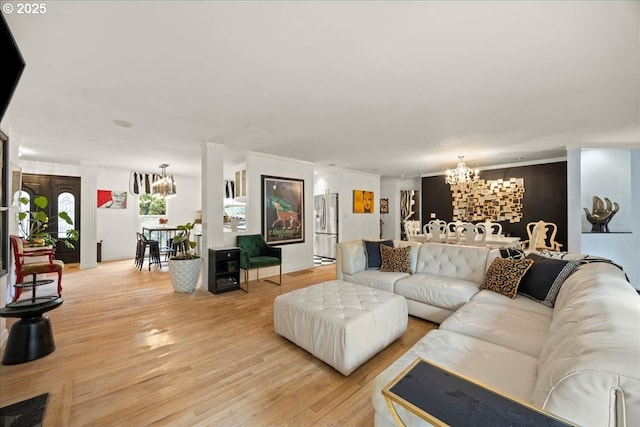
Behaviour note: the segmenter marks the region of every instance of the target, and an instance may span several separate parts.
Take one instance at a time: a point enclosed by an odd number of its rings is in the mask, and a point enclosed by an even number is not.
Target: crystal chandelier
[[[463,161],[464,156],[457,156],[460,160],[458,163],[456,168],[447,170],[446,173],[445,182],[450,185],[461,185],[473,183],[477,182],[479,178],[479,170],[477,169],[473,170],[465,165]]]
[[[160,167],[162,171],[160,177],[152,183],[152,194],[165,198],[169,198],[175,196],[176,192],[176,186],[173,177],[166,174],[166,168],[170,165],[166,164],[162,164],[158,167]]]

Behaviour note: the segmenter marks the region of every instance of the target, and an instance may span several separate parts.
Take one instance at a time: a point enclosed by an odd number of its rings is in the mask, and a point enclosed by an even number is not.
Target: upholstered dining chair
[[[529,239],[522,242],[523,249],[538,250],[543,249],[555,251],[560,251],[562,245],[554,240],[557,232],[557,225],[554,223],[541,220],[540,221],[528,223],[526,227]]]
[[[447,223],[443,220],[435,219],[429,221],[424,227],[423,229],[428,241],[438,242],[442,242],[446,241],[447,237]]]
[[[38,274],[51,273],[57,273],[58,277],[57,288],[58,297],[61,297],[62,286],[61,285],[62,274],[64,267],[63,261],[54,259],[55,249],[38,248],[31,251],[25,251],[23,239],[15,235],[11,235],[10,239],[14,255],[16,279],[13,302],[17,301],[21,295],[24,286],[16,286],[19,285],[24,285],[25,277],[32,276],[31,288],[35,287],[37,282],[36,278]]]
[[[483,244],[486,239],[487,235],[486,228],[482,225],[476,225],[468,222],[456,227],[457,238],[459,243],[475,245],[473,244]]]
[[[498,236],[502,235],[502,226],[500,223],[496,222],[492,222],[487,220],[487,221],[477,223],[476,225],[481,225],[485,227],[488,236]]]
[[[455,243],[459,241],[460,237],[459,229],[465,225],[466,223],[458,220],[458,221],[451,222],[447,223],[446,227],[446,231],[447,235],[446,240],[449,242]]]
[[[416,220],[404,220],[404,227],[407,238],[407,240],[424,241],[426,240],[426,236],[421,233],[420,225],[420,221]]]
[[[269,279],[264,279],[278,285],[282,285],[282,259],[281,248],[268,245],[261,234],[253,235],[238,235],[236,238],[237,245],[240,249],[240,267],[244,272],[244,282],[248,292],[248,282],[249,270],[256,269],[256,280],[259,281],[259,269],[267,267],[279,266],[279,283]]]

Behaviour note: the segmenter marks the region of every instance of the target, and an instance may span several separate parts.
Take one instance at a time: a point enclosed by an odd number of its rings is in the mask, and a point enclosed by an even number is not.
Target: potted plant
[[[169,260],[169,268],[173,287],[176,292],[189,293],[193,292],[196,288],[200,273],[201,263],[201,259],[195,252],[196,242],[189,239],[191,231],[194,227],[195,222],[177,226],[178,231],[176,235],[173,239],[173,248],[176,250],[175,255],[171,256]]]
[[[49,230],[50,222],[55,220],[62,221],[73,228],[73,222],[68,213],[64,211],[60,212],[56,217],[49,218],[47,214],[48,200],[45,196],[39,195],[32,200],[36,210],[28,211],[21,210],[18,214],[18,226],[21,237],[27,241],[29,246],[34,247],[39,247],[48,246],[55,247],[58,240]],[[79,232],[72,228],[66,230],[65,238],[63,242],[68,248],[74,248],[72,241],[77,241],[79,238]],[[19,200],[22,205],[30,206],[30,200],[22,196]]]

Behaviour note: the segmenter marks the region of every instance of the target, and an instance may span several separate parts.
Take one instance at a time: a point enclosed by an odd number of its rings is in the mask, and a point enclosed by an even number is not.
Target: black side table
[[[10,330],[2,361],[3,365],[13,365],[28,362],[50,354],[55,350],[55,346],[51,324],[49,317],[42,314],[60,306],[64,302],[60,297],[39,297],[33,301],[29,299],[14,302],[0,309],[0,317],[11,318],[20,318],[20,320],[14,323]]]
[[[236,247],[209,249],[208,290],[215,294],[241,289],[240,284],[240,249]]]

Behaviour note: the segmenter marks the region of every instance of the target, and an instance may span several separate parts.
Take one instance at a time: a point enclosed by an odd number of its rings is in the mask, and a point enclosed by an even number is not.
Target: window
[[[246,230],[246,204],[243,202],[238,202],[233,199],[224,199],[224,225],[225,231],[232,231],[231,221],[236,221],[237,228],[240,230]]]
[[[16,198],[19,202],[20,199],[25,199],[28,201],[25,203],[18,203],[18,213],[26,212],[28,213],[30,209],[30,194],[24,191],[19,191],[21,192],[16,193]],[[18,233],[19,237],[26,239],[30,225],[30,218],[27,214],[24,219],[18,222]]]
[[[64,192],[58,195],[58,212],[66,212],[69,216],[73,224],[75,224],[75,199],[74,195],[68,192]],[[58,238],[62,239],[66,238],[67,231],[73,229],[73,225],[68,224],[63,220],[57,221],[58,227]]]
[[[143,194],[139,196],[139,212],[140,226],[145,227],[158,226],[158,219],[166,215],[166,201],[164,198],[151,194]]]

